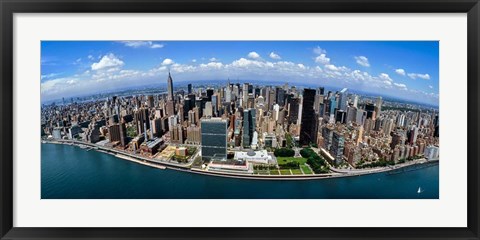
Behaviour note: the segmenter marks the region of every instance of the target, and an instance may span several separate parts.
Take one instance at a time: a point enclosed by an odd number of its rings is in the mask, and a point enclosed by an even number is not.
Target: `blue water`
[[[380,173],[361,176],[301,181],[275,181],[236,179],[195,174],[166,169],[164,170],[153,168],[117,158],[111,155],[93,151],[88,151],[74,146],[50,144],[42,144],[41,173],[41,199],[439,199],[439,168],[438,164],[423,168],[395,174]],[[423,189],[421,194],[416,193],[419,186]]]

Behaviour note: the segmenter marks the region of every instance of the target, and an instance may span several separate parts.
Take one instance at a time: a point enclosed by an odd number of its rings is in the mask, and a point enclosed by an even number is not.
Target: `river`
[[[111,155],[95,151],[90,151],[74,146],[55,144],[41,144],[41,199],[48,199],[439,199],[439,164],[394,174],[386,173],[379,173],[359,176],[324,179],[288,181],[239,179],[202,175],[168,169],[163,170],[146,166],[121,159]],[[417,191],[420,186],[422,190],[421,194]]]

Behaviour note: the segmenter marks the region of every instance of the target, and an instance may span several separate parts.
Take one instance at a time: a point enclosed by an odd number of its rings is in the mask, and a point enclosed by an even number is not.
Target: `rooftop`
[[[263,150],[255,151],[251,150],[249,151],[241,151],[235,152],[235,159],[255,158],[270,158],[272,157],[268,154],[267,150]]]
[[[154,147],[163,141],[161,138],[154,138],[156,139],[152,139],[147,141],[142,144],[143,145],[147,145],[148,148],[152,148]]]

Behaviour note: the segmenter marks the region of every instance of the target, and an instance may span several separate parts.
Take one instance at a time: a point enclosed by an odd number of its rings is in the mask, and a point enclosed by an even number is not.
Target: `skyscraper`
[[[245,83],[243,84],[242,93],[242,101],[243,99],[242,106],[245,107],[246,107],[248,99],[248,93],[249,87],[249,83]]]
[[[343,161],[343,155],[345,138],[342,133],[335,131],[333,132],[331,149],[330,151],[334,159],[336,165],[341,164]]]
[[[119,131],[120,129],[120,143],[122,147],[124,147],[126,146],[128,142],[127,135],[127,131],[125,123],[123,121],[118,125],[120,126]]]
[[[283,107],[285,104],[285,90],[283,88],[277,87],[276,90],[276,94],[277,94],[276,98],[276,102],[278,105]]]
[[[347,88],[343,88],[339,93],[339,109],[344,110],[342,111],[346,111],[347,103],[347,90],[348,90]]]
[[[190,94],[192,93],[192,84],[188,84],[187,87],[187,93]]]
[[[150,128],[149,115],[148,110],[144,108],[139,108],[134,114],[134,121],[136,125],[137,130],[137,134],[141,134],[145,132],[146,130]]]
[[[375,108],[373,103],[366,103],[365,108],[366,114],[367,112],[366,118],[369,119],[375,119],[374,112],[375,114]]]
[[[212,95],[212,103],[213,111],[213,115],[218,117],[219,116],[218,113],[219,100],[219,96],[217,94],[213,94],[215,95]]]
[[[394,149],[397,145],[401,145],[403,146],[405,142],[405,132],[401,130],[397,129],[397,131],[393,134],[392,139],[392,141],[390,145],[391,149]]]
[[[167,81],[167,86],[168,96],[168,100],[172,101],[174,100],[173,89],[173,82],[170,72],[169,73]]]
[[[336,100],[334,96],[332,96],[329,101],[330,105],[329,103],[329,113],[330,115],[334,115],[335,113],[335,109],[337,108],[337,104]]]
[[[208,119],[201,119],[201,142],[202,160],[210,160],[214,157],[226,157],[227,153],[227,120],[219,118],[212,118]]]
[[[288,112],[289,117],[288,120],[289,124],[296,123],[298,119],[299,113],[299,98],[291,98],[289,102],[289,108],[288,106],[289,114]]]
[[[256,124],[255,119],[255,109],[246,109],[245,111],[244,109],[243,122],[243,147],[247,148],[250,147],[252,139]]]
[[[314,139],[315,133],[314,119],[315,115],[314,109],[313,109],[316,91],[315,89],[308,89],[304,89],[303,95],[302,112],[300,131],[300,145],[307,145],[313,142],[314,143],[317,141]]]
[[[155,100],[154,102],[154,97],[151,95],[150,94],[147,98],[148,101],[147,102],[148,104],[146,105],[150,108],[153,108],[154,106]]]
[[[206,90],[207,96],[208,101],[212,101],[212,96],[214,93],[214,89],[208,89]]]
[[[324,91],[325,93],[324,89],[325,91],[324,87],[319,87],[317,91],[317,94],[322,95],[324,95]]]
[[[382,97],[379,96],[376,101],[375,108],[375,115],[377,119],[380,116],[382,103]]]
[[[324,140],[324,144],[323,146],[326,150],[330,150],[330,148],[332,143],[333,133],[333,128],[331,126],[327,126],[323,128],[322,129],[322,136]]]
[[[110,142],[120,142],[121,138],[120,129],[120,125],[118,124],[113,124],[115,125],[111,125],[108,127],[109,131],[109,138]]]
[[[273,89],[271,89],[268,94],[269,94],[268,99],[268,104],[269,110],[272,110],[273,106],[273,105],[276,101],[275,92]]]

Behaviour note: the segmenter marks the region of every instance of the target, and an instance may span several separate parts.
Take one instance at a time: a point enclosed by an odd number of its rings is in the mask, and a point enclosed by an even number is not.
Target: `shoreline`
[[[389,167],[385,167],[373,169],[360,169],[356,170],[338,169],[331,169],[332,173],[303,175],[261,175],[223,172],[215,171],[208,171],[196,168],[190,168],[191,164],[185,165],[176,164],[148,158],[134,154],[123,153],[115,149],[111,149],[89,143],[79,142],[68,140],[53,141],[49,140],[41,140],[41,144],[54,144],[74,146],[87,151],[94,150],[101,153],[108,154],[120,159],[147,166],[163,170],[168,169],[195,174],[198,174],[217,177],[232,178],[240,179],[286,181],[297,180],[316,180],[346,177],[353,177],[388,172],[392,174],[398,173],[398,170],[404,170],[410,167],[430,165],[435,164],[439,164],[439,160],[418,159],[423,161],[415,160],[411,162],[407,162]]]

